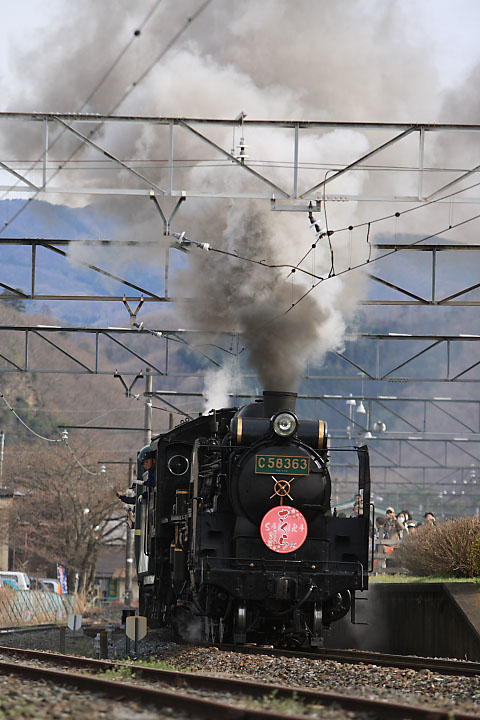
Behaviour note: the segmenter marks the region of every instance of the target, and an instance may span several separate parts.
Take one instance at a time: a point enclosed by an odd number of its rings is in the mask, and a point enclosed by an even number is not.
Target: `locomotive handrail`
[[[374,572],[375,538],[375,504],[372,502],[370,502],[370,507],[373,511],[371,527],[371,565],[369,568],[368,572]]]
[[[147,503],[142,503],[141,508],[142,506],[142,513],[143,535],[143,552],[146,557],[149,557],[148,547],[148,499],[150,498],[145,498],[147,499]]]

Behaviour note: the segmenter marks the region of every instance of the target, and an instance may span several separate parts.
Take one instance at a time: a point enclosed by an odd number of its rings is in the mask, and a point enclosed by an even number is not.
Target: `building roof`
[[[96,568],[96,577],[112,577],[115,571],[125,568],[126,556],[126,552],[125,545],[112,545],[103,547],[100,551]]]

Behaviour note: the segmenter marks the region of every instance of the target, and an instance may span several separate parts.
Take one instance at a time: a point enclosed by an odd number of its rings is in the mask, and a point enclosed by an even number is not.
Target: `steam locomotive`
[[[277,646],[322,647],[325,629],[350,611],[355,622],[355,592],[367,589],[370,499],[370,473],[367,447],[356,448],[359,470],[357,504],[352,517],[339,517],[330,507],[331,483],[328,468],[327,428],[323,421],[301,420],[295,415],[296,393],[264,392],[261,400],[240,408],[222,409],[183,423],[156,438],[139,453],[137,470],[140,478],[143,472],[142,459],[147,452],[156,454],[155,479],[148,491],[137,484],[136,529],[136,558],[141,614],[146,615],[151,626],[171,626],[182,640],[271,644]]]

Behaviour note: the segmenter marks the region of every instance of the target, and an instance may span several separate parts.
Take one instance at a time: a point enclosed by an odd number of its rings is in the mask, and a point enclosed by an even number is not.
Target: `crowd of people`
[[[396,513],[393,507],[387,507],[385,516],[380,516],[376,518],[376,537],[379,539],[384,539],[401,540],[408,534],[415,532],[420,525],[436,525],[437,522],[435,516],[432,512],[425,512],[423,518],[423,522],[415,522],[412,515],[409,510],[402,510]]]
[[[374,565],[374,570],[378,572],[385,572],[387,568],[393,568],[397,566],[395,559],[392,555],[396,545],[396,541],[401,541],[408,535],[414,533],[422,526],[435,526],[437,522],[435,515],[431,512],[425,512],[423,518],[423,522],[416,522],[413,518],[412,514],[407,510],[402,510],[396,513],[393,507],[387,507],[386,511],[384,516],[378,516],[375,521],[375,537],[377,542],[375,546]]]

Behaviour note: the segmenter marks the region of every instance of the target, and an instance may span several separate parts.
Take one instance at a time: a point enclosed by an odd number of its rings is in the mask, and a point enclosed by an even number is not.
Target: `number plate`
[[[302,475],[308,475],[310,471],[310,458],[303,456],[286,456],[256,455],[255,474],[279,474]]]

